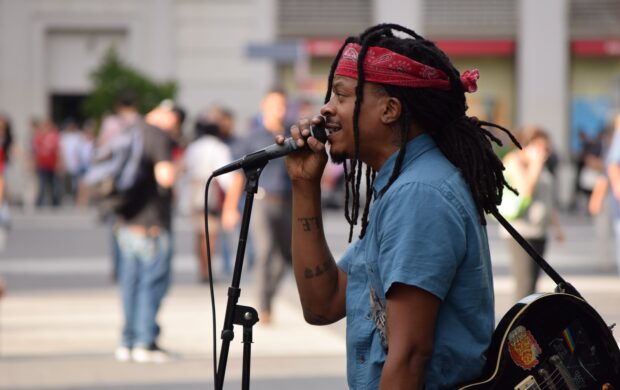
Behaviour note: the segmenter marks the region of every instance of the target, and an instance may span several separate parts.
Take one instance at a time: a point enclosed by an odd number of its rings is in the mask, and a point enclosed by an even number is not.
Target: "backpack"
[[[117,212],[129,203],[132,190],[140,183],[143,175],[142,162],[144,147],[144,123],[140,121],[124,130],[113,138],[105,145],[101,146],[95,153],[95,157],[85,175],[84,182],[89,188],[103,215]]]

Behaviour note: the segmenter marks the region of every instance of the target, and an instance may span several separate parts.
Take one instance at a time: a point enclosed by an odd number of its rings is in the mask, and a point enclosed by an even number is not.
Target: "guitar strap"
[[[569,283],[564,280],[549,264],[517,231],[497,210],[491,213],[496,219],[510,234],[517,242],[530,256],[541,268],[557,285],[555,291],[558,292],[570,294],[580,298],[582,298],[581,294]]]

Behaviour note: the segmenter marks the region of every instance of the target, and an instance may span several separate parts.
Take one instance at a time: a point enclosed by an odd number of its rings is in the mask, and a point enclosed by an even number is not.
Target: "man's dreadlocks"
[[[407,137],[411,124],[415,123],[432,137],[447,159],[459,169],[470,189],[482,224],[486,224],[485,213],[497,212],[497,207],[501,202],[504,186],[516,193],[508,184],[503,175],[504,165],[494,152],[491,142],[502,145],[501,141],[483,126],[494,127],[506,133],[518,147],[518,142],[508,130],[498,125],[466,116],[467,106],[459,73],[454,67],[447,56],[433,43],[411,30],[396,24],[381,24],[368,29],[358,37],[348,37],[340,49],[331,67],[325,103],[330,100],[334,74],[345,47],[349,43],[361,44],[361,48],[357,61],[358,82],[356,88],[356,99],[353,116],[355,156],[343,164],[345,177],[345,217],[350,225],[349,242],[359,216],[362,163],[359,159],[359,116],[362,103],[365,78],[363,63],[370,46],[383,47],[444,72],[449,76],[451,88],[447,90],[386,85],[381,84],[388,95],[399,99],[403,107],[400,119],[400,147],[393,170],[387,184],[382,190],[382,195],[398,177],[406,151]],[[364,236],[368,222],[369,209],[373,194],[372,187],[376,173],[371,167],[366,166],[366,201],[363,211],[360,238]],[[407,34],[412,38],[395,37],[392,30]]]

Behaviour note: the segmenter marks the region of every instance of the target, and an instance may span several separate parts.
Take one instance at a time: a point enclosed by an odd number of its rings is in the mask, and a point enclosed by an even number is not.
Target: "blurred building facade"
[[[235,110],[241,132],[256,109],[262,94],[273,85],[283,85],[294,95],[319,105],[323,98],[329,64],[345,36],[357,34],[370,24],[381,22],[396,22],[408,26],[439,43],[460,70],[475,67],[481,70],[479,92],[469,96],[470,113],[513,128],[532,122],[547,127],[562,158],[560,172],[564,182],[570,183],[570,156],[580,147],[576,135],[580,129],[590,134],[600,131],[611,114],[620,107],[620,1],[610,0],[226,0],[0,0],[0,109],[12,118],[18,141],[27,144],[30,118],[76,114],[90,87],[89,75],[110,45],[114,45],[125,60],[158,79],[177,79],[180,89],[178,99],[192,115],[210,103],[221,103]],[[570,196],[568,183],[564,196]]]

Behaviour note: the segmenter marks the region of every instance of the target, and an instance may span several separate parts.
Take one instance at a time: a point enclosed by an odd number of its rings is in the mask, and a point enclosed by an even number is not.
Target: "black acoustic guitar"
[[[494,332],[491,344],[487,352],[487,361],[482,374],[477,380],[461,385],[459,389],[543,390],[620,389],[620,350],[608,326],[596,311],[585,301],[574,287],[566,282],[498,212],[493,212],[495,217],[541,268],[557,285],[555,293],[530,295],[514,305],[502,319]]]
[[[482,376],[477,380],[461,386],[461,390],[487,389],[518,390],[602,389],[602,385],[609,384],[620,390],[620,350],[608,327],[595,310],[584,300],[571,294],[559,293],[530,295],[512,307],[497,326],[487,356],[488,360]]]

